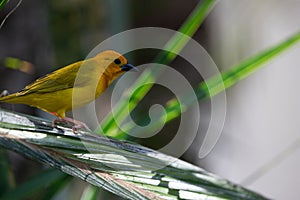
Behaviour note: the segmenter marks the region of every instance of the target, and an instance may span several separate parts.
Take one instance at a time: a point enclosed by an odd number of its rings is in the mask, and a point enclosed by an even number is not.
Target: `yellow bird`
[[[54,115],[60,118],[56,121],[69,121],[76,124],[76,121],[66,117],[65,112],[78,108],[96,99],[114,80],[125,72],[133,69],[136,70],[134,66],[128,63],[125,57],[114,51],[108,50],[98,54],[92,58],[74,63],[59,69],[40,78],[20,91],[0,98],[0,102],[3,102],[17,104],[24,104],[41,109]]]

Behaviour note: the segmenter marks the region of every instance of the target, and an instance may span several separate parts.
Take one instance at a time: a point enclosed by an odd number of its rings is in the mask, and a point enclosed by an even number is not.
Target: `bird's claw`
[[[72,125],[72,129],[73,133],[77,133],[75,132],[79,129],[84,129],[88,131],[91,131],[86,124],[82,122],[71,118],[66,117],[64,118],[59,118],[55,119],[52,123],[52,127],[54,127],[58,124],[61,123],[68,125]]]

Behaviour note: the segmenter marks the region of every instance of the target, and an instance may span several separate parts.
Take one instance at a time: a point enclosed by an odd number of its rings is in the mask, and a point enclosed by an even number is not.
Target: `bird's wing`
[[[23,95],[35,92],[38,93],[46,93],[53,92],[61,90],[63,90],[74,87],[75,80],[76,82],[76,87],[78,87],[86,85],[91,79],[92,74],[93,76],[93,71],[91,70],[98,66],[96,66],[96,62],[92,60],[86,60],[83,65],[83,61],[80,61],[67,66],[57,70],[42,77],[36,80],[36,81],[29,85],[19,92],[19,95]],[[80,73],[78,76],[78,72],[81,66],[90,69],[89,73]],[[84,72],[88,72],[89,71],[84,71]]]

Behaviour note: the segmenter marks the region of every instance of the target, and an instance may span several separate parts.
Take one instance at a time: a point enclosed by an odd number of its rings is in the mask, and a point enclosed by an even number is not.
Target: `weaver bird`
[[[6,96],[0,97],[0,102],[3,102],[15,104],[24,104],[41,109],[42,110],[51,113],[59,118],[52,123],[55,123],[61,121],[66,122],[70,122],[77,124],[78,121],[66,117],[66,112],[80,107],[94,100],[104,92],[104,91],[114,80],[125,72],[136,68],[127,62],[126,58],[116,52],[111,50],[107,50],[98,54],[92,58],[74,63],[66,66],[35,80],[32,84],[30,84],[20,91]]]

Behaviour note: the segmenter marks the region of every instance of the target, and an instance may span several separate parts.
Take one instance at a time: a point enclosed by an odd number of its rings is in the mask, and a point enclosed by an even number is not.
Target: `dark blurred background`
[[[200,166],[270,197],[278,199],[294,199],[298,198],[296,186],[300,179],[297,169],[300,164],[298,146],[278,160],[277,156],[289,150],[294,140],[298,139],[298,123],[300,111],[298,104],[300,96],[297,94],[299,53],[299,46],[276,60],[269,66],[231,89],[227,90],[227,116],[221,138],[211,153],[204,159],[197,158],[201,137],[201,131],[191,147],[184,155],[182,159]],[[0,91],[5,89],[12,93],[18,91],[38,77],[66,65],[85,58],[90,51],[98,44],[109,37],[122,31],[139,27],[161,27],[177,30],[200,1],[194,0],[185,1],[175,0],[156,1],[152,0],[145,1],[135,0],[69,0],[65,1],[51,0],[43,1],[25,0],[6,21],[0,32],[0,57],[2,61],[7,57],[15,57],[32,63],[34,67],[34,72],[30,74],[4,67],[2,62],[0,66]],[[266,0],[262,2],[257,0],[251,1],[224,0],[219,2],[201,27],[193,37],[197,41],[208,51],[220,70],[225,69],[254,54],[265,48],[277,43],[289,35],[300,29],[299,14],[300,5],[299,1],[293,0],[283,2]],[[11,158],[18,183],[22,182],[44,167],[12,153]],[[157,135],[150,138],[138,140],[141,144],[157,149],[171,140],[180,120],[176,120],[169,124]],[[154,103],[164,103],[174,95],[164,87],[154,86],[143,102],[141,110],[146,110]],[[188,67],[181,67],[188,65],[183,59],[178,58],[170,65],[187,77],[191,84],[195,85],[201,81],[201,76],[194,73],[193,69]],[[134,51],[129,56],[130,62],[136,65],[151,62],[158,52],[154,50]],[[59,197],[66,199],[78,199],[85,185],[82,181],[76,180]],[[50,115],[36,109],[21,105],[12,105],[1,104],[1,107],[19,112],[45,117],[52,119]],[[205,120],[210,118],[210,101],[200,103],[202,119],[202,130],[206,130]],[[11,0],[0,13],[0,20],[4,18],[17,2]],[[97,101],[100,105],[109,103],[111,89]],[[109,110],[105,108],[98,118],[102,118]],[[108,198],[106,192],[102,198]],[[134,114],[139,117],[138,111]]]

